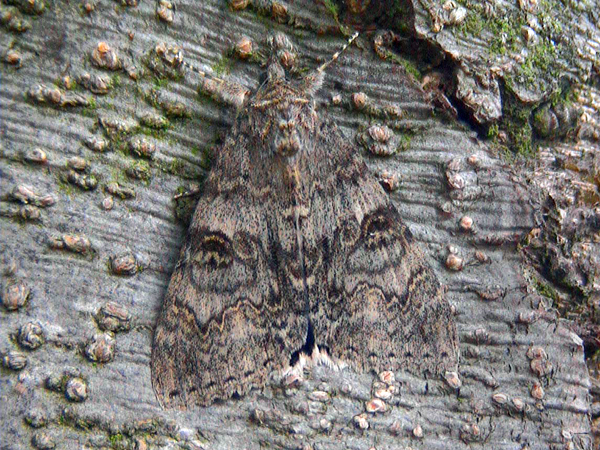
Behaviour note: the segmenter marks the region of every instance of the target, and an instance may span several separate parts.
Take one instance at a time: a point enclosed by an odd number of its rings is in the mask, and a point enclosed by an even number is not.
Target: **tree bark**
[[[1,5],[4,22],[0,48],[5,63],[0,66],[0,176],[4,306],[0,313],[0,349],[5,357],[1,371],[0,448],[207,448],[398,448],[591,449],[589,379],[581,340],[552,309],[552,300],[540,294],[535,270],[518,249],[520,242],[539,222],[544,192],[527,184],[523,170],[509,166],[477,131],[502,118],[501,127],[520,122],[501,107],[509,94],[533,111],[561,87],[544,81],[529,99],[518,80],[507,90],[505,78],[518,79],[519,73],[494,74],[488,54],[482,50],[495,36],[473,41],[454,30],[462,24],[449,22],[452,8],[420,3],[372,2],[338,4],[328,1],[253,2],[239,11],[221,1],[153,2],[88,2],[48,2],[36,13],[37,2],[11,1]],[[149,363],[152,332],[194,203],[193,197],[173,197],[184,191],[199,192],[213,152],[233,121],[236,111],[226,103],[234,94],[177,62],[180,48],[185,62],[232,85],[257,89],[268,53],[265,37],[278,30],[288,35],[296,46],[296,75],[326,62],[347,40],[343,32],[352,27],[362,32],[356,44],[330,66],[318,97],[320,110],[334,118],[350,141],[372,124],[387,124],[403,142],[395,156],[377,157],[362,149],[374,176],[399,184],[390,196],[427,254],[455,309],[462,350],[458,379],[419,379],[402,372],[395,374],[397,391],[382,414],[366,414],[367,430],[359,416],[372,396],[377,376],[315,367],[299,387],[287,390],[273,383],[242,398],[187,411],[161,410],[151,389]],[[576,67],[559,69],[584,83],[595,63],[575,54]],[[454,98],[442,86],[430,87],[435,65],[442,78],[454,84]],[[461,271],[449,270],[445,262],[452,251],[465,262]],[[238,42],[245,35],[252,43],[252,56],[243,60]],[[566,28],[582,22],[582,14],[555,18]],[[357,109],[352,96],[361,92],[367,95],[367,108]],[[407,58],[402,52],[409,41],[422,52]],[[471,230],[460,229],[463,216],[474,219]],[[326,400],[314,400],[316,390],[327,391]],[[18,295],[28,297],[23,307],[18,304]],[[456,118],[467,116],[472,128]],[[598,32],[587,15],[588,29]],[[7,302],[17,297],[14,311]]]

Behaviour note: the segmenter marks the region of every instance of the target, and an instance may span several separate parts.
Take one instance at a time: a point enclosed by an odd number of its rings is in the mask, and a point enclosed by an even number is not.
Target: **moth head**
[[[318,118],[316,113],[314,97],[323,84],[325,70],[356,37],[357,33],[349,40],[347,44],[328,61],[298,80],[291,80],[286,77],[286,68],[290,68],[290,59],[295,59],[286,55],[293,54],[293,46],[284,34],[279,33],[269,38],[271,53],[267,68],[266,78],[264,82],[248,103],[248,111],[251,121],[255,118],[254,124],[259,126],[253,127],[264,148],[270,149],[272,154],[287,158],[293,157],[302,150],[310,151],[315,142],[314,135],[318,128]]]
[[[249,115],[251,119],[255,118],[256,137],[262,142],[262,148],[268,148],[272,154],[287,158],[292,157],[302,150],[311,148],[318,121],[312,92],[307,91],[303,81],[287,80],[280,64],[272,64],[269,69],[266,81],[253,97],[249,105]]]

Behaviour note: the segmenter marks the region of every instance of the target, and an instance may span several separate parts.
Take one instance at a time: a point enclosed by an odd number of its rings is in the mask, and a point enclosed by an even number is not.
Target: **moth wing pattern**
[[[207,181],[171,279],[154,334],[151,362],[153,388],[162,406],[184,408],[191,405],[208,405],[219,399],[226,399],[236,394],[243,395],[253,387],[263,387],[271,371],[285,367],[289,362],[291,354],[303,345],[307,327],[304,302],[299,304],[287,286],[281,286],[278,265],[272,259],[285,259],[285,239],[270,218],[273,211],[281,207],[265,185],[266,176],[252,159],[243,142],[247,138],[235,129],[220,150]]]
[[[315,344],[328,349],[332,357],[346,361],[359,370],[405,369],[413,372],[439,374],[456,367],[458,356],[457,336],[453,317],[440,285],[385,191],[370,173],[355,146],[346,141],[334,123],[320,118],[315,108],[314,94],[321,85],[324,65],[298,82],[286,80],[283,67],[273,57],[268,64],[267,79],[247,102],[223,146],[219,150],[169,286],[154,337],[151,366],[154,389],[163,407],[206,405],[265,385],[270,372],[287,367],[292,355]],[[279,46],[285,39],[273,39]]]
[[[446,370],[456,370],[458,358],[458,338],[452,313],[441,286],[414,239],[387,194],[369,171],[358,150],[344,140],[334,123],[324,124],[317,148],[331,155],[322,187],[323,195],[314,197],[312,218],[329,217],[329,220],[314,220],[312,232],[307,234],[314,245],[321,246],[326,264],[311,304],[311,316],[318,345],[328,347],[330,355],[345,361],[361,371],[404,370],[419,374],[443,375]]]

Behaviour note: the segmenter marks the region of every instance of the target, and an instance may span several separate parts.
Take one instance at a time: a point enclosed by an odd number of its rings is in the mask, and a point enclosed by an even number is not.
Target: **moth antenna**
[[[198,69],[192,65],[182,60],[181,65],[185,66],[198,74],[203,78],[202,85],[202,89],[204,93],[208,94],[218,101],[234,107],[238,110],[243,107],[251,92],[246,87],[220,78]]]
[[[221,83],[226,83],[226,81],[220,78],[201,70],[197,68],[191,64],[183,60],[180,64],[187,68],[191,70],[199,75],[203,77],[208,78]]]
[[[320,66],[317,70],[317,72],[321,73],[332,63],[337,60],[340,55],[347,49],[358,36],[360,34],[356,31],[349,39],[345,45],[338,51],[333,55],[331,59]]]
[[[342,48],[333,55],[331,59],[323,64],[304,78],[304,88],[307,95],[314,95],[322,86],[325,74],[325,69],[332,63],[337,60],[340,55],[344,51],[349,47],[359,34],[357,31],[353,35]]]

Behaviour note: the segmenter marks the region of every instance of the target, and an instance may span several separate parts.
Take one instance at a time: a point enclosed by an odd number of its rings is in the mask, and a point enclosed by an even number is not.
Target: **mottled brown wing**
[[[289,230],[273,219],[273,212],[284,206],[272,198],[265,181],[248,180],[251,171],[261,172],[260,166],[249,161],[250,156],[232,146],[244,139],[237,134],[225,145],[206,184],[206,190],[198,205],[178,262],[173,274],[154,335],[151,366],[153,387],[161,404],[166,407],[186,407],[194,404],[207,405],[218,399],[226,399],[236,394],[243,395],[253,387],[263,387],[271,371],[285,367],[289,362],[291,354],[303,345],[307,329],[306,306],[304,292],[296,292],[285,279],[286,262],[294,251],[294,242],[289,239]]]
[[[321,147],[340,149],[339,156],[330,170],[320,196],[313,201],[313,208],[320,211],[312,217],[335,217],[335,229],[325,222],[314,222],[308,245],[320,246],[325,254],[321,283],[315,284],[315,292],[311,297],[311,315],[317,344],[328,347],[331,356],[342,359],[360,370],[393,370],[404,369],[414,373],[442,374],[446,370],[456,370],[458,354],[458,343],[455,325],[449,304],[437,279],[388,196],[368,170],[356,150],[344,143],[334,126],[330,125]]]

